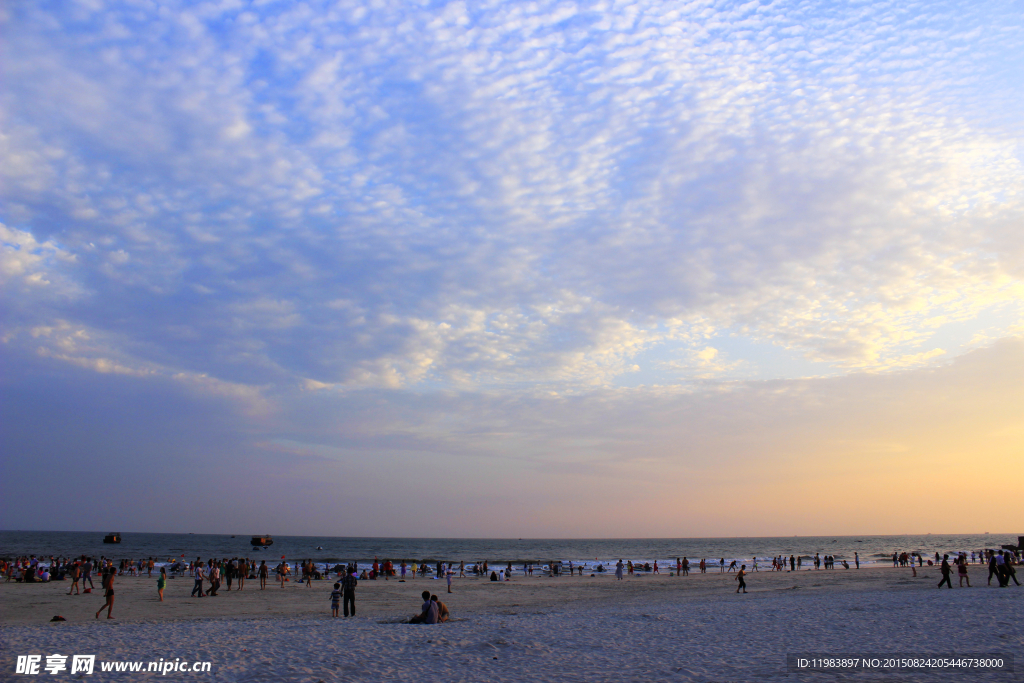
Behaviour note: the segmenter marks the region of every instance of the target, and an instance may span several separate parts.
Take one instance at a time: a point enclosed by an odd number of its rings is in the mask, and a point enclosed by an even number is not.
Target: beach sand
[[[32,585],[0,584],[0,613],[4,679],[30,679],[13,675],[17,654],[97,654],[97,661],[176,659],[212,662],[212,673],[96,673],[86,680],[149,679],[239,681],[583,681],[894,680],[925,680],[968,675],[971,680],[1024,681],[1024,660],[1016,664],[1016,673],[928,672],[825,674],[788,674],[786,654],[905,654],[1024,653],[1024,588],[985,586],[986,569],[975,564],[970,570],[975,588],[936,589],[938,570],[924,567],[914,579],[909,569],[886,568],[753,573],[748,576],[748,595],[736,594],[732,574],[647,575],[616,581],[613,575],[574,577],[516,577],[512,582],[496,583],[477,578],[455,579],[449,596],[443,581],[424,579],[359,582],[356,619],[330,618],[330,581],[314,581],[312,588],[290,582],[284,590],[272,582],[261,592],[256,581],[247,581],[244,592],[222,590],[217,598],[188,598],[193,582],[188,577],[169,580],[163,604],[157,601],[154,578],[118,577],[113,621],[92,617],[103,602],[101,594],[66,596],[68,582]],[[454,621],[436,627],[396,623],[418,611],[421,591],[429,588],[450,606]],[[69,621],[46,623],[56,613]]]

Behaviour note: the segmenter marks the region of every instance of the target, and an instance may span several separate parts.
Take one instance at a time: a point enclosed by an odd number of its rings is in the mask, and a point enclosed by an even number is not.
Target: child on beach
[[[330,595],[332,615],[335,618],[339,616],[340,603],[342,595],[340,583],[334,583],[333,590]]]

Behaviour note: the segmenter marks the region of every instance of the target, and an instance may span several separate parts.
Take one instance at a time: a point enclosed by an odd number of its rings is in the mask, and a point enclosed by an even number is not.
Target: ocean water
[[[39,557],[84,555],[119,559],[153,558],[161,564],[179,559],[244,557],[279,562],[283,556],[290,562],[306,560],[329,564],[355,562],[364,567],[376,558],[397,561],[474,563],[485,560],[492,564],[504,564],[511,560],[517,567],[525,563],[546,565],[553,560],[593,566],[600,563],[613,565],[619,559],[653,563],[656,559],[666,572],[677,557],[687,557],[694,563],[701,559],[749,562],[755,555],[762,565],[776,555],[811,557],[817,553],[851,561],[858,552],[862,564],[887,563],[894,551],[919,552],[927,559],[937,553],[969,552],[1018,544],[1017,534],[954,535],[858,536],[646,539],[488,539],[360,538],[317,536],[273,536],[274,544],[265,550],[251,547],[250,536],[150,533],[124,533],[120,544],[103,544],[105,532],[0,531],[0,558],[33,555]]]

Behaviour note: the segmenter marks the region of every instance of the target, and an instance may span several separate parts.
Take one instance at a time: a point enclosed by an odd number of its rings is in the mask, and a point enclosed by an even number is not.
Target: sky
[[[1024,7],[1015,2],[562,2],[43,0],[0,7],[0,528],[446,537],[643,537],[1018,532],[1003,515],[1024,478]]]

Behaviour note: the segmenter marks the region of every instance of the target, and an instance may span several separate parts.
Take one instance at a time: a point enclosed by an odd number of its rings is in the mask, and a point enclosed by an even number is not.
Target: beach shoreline
[[[528,577],[516,572],[510,581],[494,582],[476,575],[453,579],[453,594],[447,595],[445,581],[429,577],[359,580],[357,598],[361,612],[391,618],[414,611],[420,590],[428,590],[451,599],[453,611],[476,614],[492,612],[510,605],[549,606],[597,600],[624,603],[649,596],[664,600],[713,599],[734,593],[737,584],[734,572],[721,572],[717,565],[703,574],[696,571],[677,577],[672,570],[657,574],[639,573],[617,581],[614,572],[551,577],[545,572]],[[156,585],[158,572],[151,576],[116,576],[114,617],[123,621],[163,621],[240,617],[251,618],[313,616],[328,613],[328,598],[336,578],[313,580],[309,587],[294,577],[282,585],[272,577],[263,591],[257,579],[247,579],[244,590],[221,588],[216,597],[189,597],[195,581],[187,575],[168,579],[163,603],[158,600]],[[933,588],[940,578],[938,566],[917,567],[915,578],[910,568],[873,565],[855,569],[799,569],[795,571],[751,571],[748,566],[746,580],[751,595],[760,592],[797,591],[812,592],[882,590],[918,591]],[[98,574],[93,577],[98,589],[89,594],[67,595],[70,580],[28,584],[0,583],[0,625],[41,623],[58,614],[73,622],[90,621],[103,600]],[[975,590],[986,589],[987,567],[975,564],[968,567]]]

